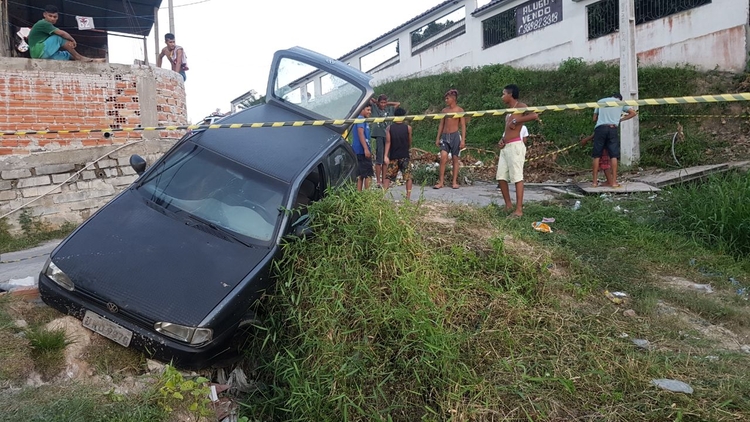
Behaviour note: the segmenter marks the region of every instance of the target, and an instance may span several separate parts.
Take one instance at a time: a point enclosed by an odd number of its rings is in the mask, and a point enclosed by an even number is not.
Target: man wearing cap
[[[599,162],[605,148],[609,154],[612,177],[611,188],[618,188],[622,186],[617,182],[617,166],[620,155],[620,141],[618,129],[621,122],[631,119],[636,116],[635,110],[629,106],[604,106],[594,110],[593,120],[596,124],[594,132],[592,157],[593,161],[593,183],[597,184],[598,180]],[[612,96],[598,100],[599,103],[606,102],[622,101],[622,95],[616,92]]]

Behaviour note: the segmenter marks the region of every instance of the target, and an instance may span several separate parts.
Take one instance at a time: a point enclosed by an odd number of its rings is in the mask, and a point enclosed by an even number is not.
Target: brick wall
[[[180,76],[168,70],[149,67],[7,58],[0,58],[0,131],[95,129],[115,129],[140,126],[148,127],[187,124],[184,85]],[[172,145],[184,132],[114,132],[109,137],[101,133],[84,134],[0,135],[0,216],[46,194],[27,207],[28,211],[53,228],[67,222],[79,224],[137,178],[128,161],[131,154],[141,154],[150,164]],[[50,193],[52,189],[95,160],[103,157],[100,161]],[[19,212],[15,212],[6,218],[12,230],[17,232]],[[136,142],[116,152],[116,148],[132,142]]]

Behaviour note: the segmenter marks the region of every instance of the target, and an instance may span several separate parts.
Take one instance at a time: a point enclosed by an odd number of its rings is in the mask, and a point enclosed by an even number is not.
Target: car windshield
[[[187,141],[174,151],[151,172],[137,188],[140,193],[157,205],[176,213],[186,213],[197,220],[224,231],[264,243],[271,240],[280,217],[280,211],[286,187],[283,182],[261,174]]]
[[[321,70],[314,66],[289,58],[282,58],[279,63],[274,84],[274,95],[283,101],[294,104],[328,119],[346,119],[352,115],[365,94],[365,91],[341,78]]]

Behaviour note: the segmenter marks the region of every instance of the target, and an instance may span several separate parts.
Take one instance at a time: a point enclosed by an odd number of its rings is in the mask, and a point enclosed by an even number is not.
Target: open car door
[[[371,83],[373,77],[346,64],[323,55],[300,47],[294,47],[276,52],[273,59],[266,94],[266,102],[289,109],[305,116],[312,120],[340,120],[356,118],[360,109],[369,101],[374,92]],[[329,125],[334,130],[343,134],[350,125],[349,124]]]

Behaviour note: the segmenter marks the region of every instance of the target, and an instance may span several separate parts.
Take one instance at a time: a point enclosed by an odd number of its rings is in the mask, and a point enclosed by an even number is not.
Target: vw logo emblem
[[[119,310],[118,306],[115,304],[111,302],[110,302],[106,304],[108,310],[112,313],[117,313]]]

